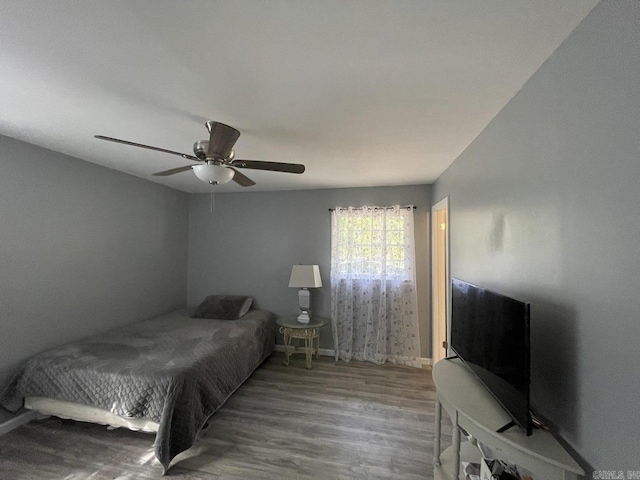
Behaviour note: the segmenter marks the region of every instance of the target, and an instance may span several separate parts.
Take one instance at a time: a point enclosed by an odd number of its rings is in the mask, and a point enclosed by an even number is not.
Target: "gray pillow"
[[[233,295],[210,295],[198,306],[191,318],[203,318],[227,320],[235,320],[240,318],[246,314],[252,305],[252,297]]]

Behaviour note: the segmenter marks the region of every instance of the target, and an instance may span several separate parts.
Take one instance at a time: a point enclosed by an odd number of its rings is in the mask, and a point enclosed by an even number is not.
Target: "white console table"
[[[532,436],[526,436],[519,427],[513,427],[502,433],[496,433],[500,428],[511,421],[510,417],[473,374],[462,363],[459,359],[440,360],[433,368],[433,377],[436,388],[436,417],[434,451],[434,479],[439,480],[465,478],[460,475],[461,460],[478,463],[480,456],[478,448],[469,442],[465,442],[461,445],[459,427],[463,429],[474,439],[491,448],[498,458],[518,465],[532,472],[535,480],[575,480],[580,476],[584,476],[584,472],[580,467],[551,434],[544,430],[534,429]],[[441,414],[443,406],[453,421],[452,447],[440,452]]]

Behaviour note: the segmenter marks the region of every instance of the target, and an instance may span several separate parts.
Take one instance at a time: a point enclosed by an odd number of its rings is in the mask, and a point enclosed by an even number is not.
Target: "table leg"
[[[434,447],[434,451],[433,464],[439,466],[440,466],[440,452],[441,444],[440,446],[441,436],[441,421],[442,407],[438,399],[436,397],[435,410],[435,428]]]
[[[306,365],[307,369],[311,369],[311,364],[313,352],[312,344],[312,338],[308,335],[306,335],[304,341],[305,339],[305,347]]]
[[[289,360],[290,354],[289,349],[291,341],[291,337],[289,334],[288,329],[284,329],[283,332],[285,347],[285,358],[284,365],[287,366],[289,365]]]
[[[319,332],[316,332],[316,359],[319,359]]]
[[[452,479],[459,479],[460,463],[460,429],[458,423],[458,411],[456,410],[454,414],[453,422],[452,443],[453,462],[452,469]]]

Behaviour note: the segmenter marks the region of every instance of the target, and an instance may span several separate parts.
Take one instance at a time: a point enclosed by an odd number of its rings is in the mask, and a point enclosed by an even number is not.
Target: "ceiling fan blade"
[[[255,182],[246,176],[236,169],[232,167],[227,167],[230,168],[234,171],[234,175],[233,180],[241,186],[245,187],[249,187],[255,185]]]
[[[305,171],[305,166],[301,164],[297,164],[277,162],[247,160],[246,160],[235,160],[229,164],[234,167],[272,171],[301,174]]]
[[[225,124],[217,122],[210,121],[205,124],[210,133],[210,136],[207,155],[212,157],[215,153],[227,160],[231,154],[233,147],[240,135],[239,131]]]
[[[180,167],[158,172],[151,174],[154,176],[168,176],[183,172],[192,169],[192,166],[182,166],[184,167]]]
[[[186,159],[197,161],[201,161],[197,157],[190,155],[178,152],[165,149],[142,144],[105,136],[99,135],[93,136],[98,139],[128,145],[147,149],[161,152],[180,156]]]

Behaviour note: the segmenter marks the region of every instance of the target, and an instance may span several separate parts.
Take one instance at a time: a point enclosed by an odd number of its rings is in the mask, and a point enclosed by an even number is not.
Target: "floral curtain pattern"
[[[363,360],[381,364],[389,362],[420,367],[420,351],[418,330],[413,208],[397,206],[391,207],[367,207],[335,208],[332,214],[331,277],[331,321],[337,360]]]

